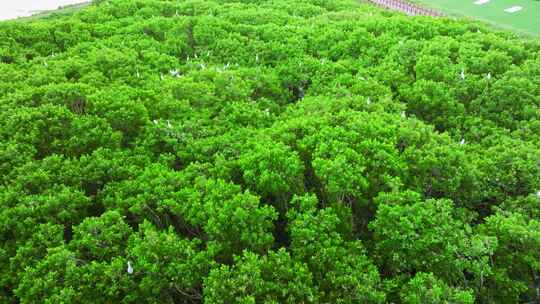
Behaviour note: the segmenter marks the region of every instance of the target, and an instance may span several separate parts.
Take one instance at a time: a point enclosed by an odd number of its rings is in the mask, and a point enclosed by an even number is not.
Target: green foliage
[[[303,165],[296,152],[292,151],[288,146],[279,143],[269,146],[265,146],[261,144],[256,144],[253,150],[240,156],[239,161],[239,165],[243,173],[243,178],[246,184],[249,188],[254,190],[263,197],[271,196],[280,201],[282,206],[287,205],[291,195],[303,192],[303,174],[304,170]]]
[[[119,213],[115,211],[110,211],[102,214],[99,218],[86,218],[81,224],[74,228],[73,240],[69,244],[74,251],[79,253],[81,259],[101,261],[109,259],[114,256],[123,255],[125,251],[125,244],[127,240],[132,233],[132,229],[124,221]]]
[[[484,277],[491,273],[489,259],[497,245],[496,238],[481,237],[473,235],[471,227],[464,222],[464,218],[449,200],[434,200],[420,201],[417,196],[412,196],[413,201],[407,201],[400,203],[388,204],[384,203],[379,206],[375,220],[370,223],[370,227],[374,232],[374,237],[378,254],[387,270],[395,275],[411,276],[417,272],[431,272],[438,277],[452,284],[463,284],[467,286],[478,284],[478,288],[482,287]]]
[[[337,213],[331,207],[317,210],[316,205],[316,198],[312,196],[296,197],[293,201],[298,210],[291,210],[289,217],[291,221],[290,229],[291,239],[290,248],[293,256],[299,260],[306,262],[314,277],[321,302],[326,303],[350,303],[354,302],[365,303],[384,303],[385,295],[380,290],[380,279],[377,269],[368,258],[360,241],[349,241],[345,238],[350,235],[350,225],[343,224]]]
[[[312,275],[306,266],[292,259],[284,248],[276,252],[269,251],[267,256],[262,257],[246,251],[242,256],[235,261],[234,267],[224,266],[212,270],[205,283],[205,292],[204,299],[205,303],[318,303],[312,280]]]
[[[22,303],[32,303],[35,299],[39,299],[45,303],[68,303],[72,302],[77,298],[78,294],[73,285],[76,286],[79,276],[76,258],[73,253],[62,247],[58,247],[49,250],[46,257],[31,268],[25,270],[20,283],[15,291]]]
[[[474,303],[474,297],[470,292],[450,287],[440,280],[436,278],[433,274],[418,272],[403,288],[401,294],[403,303],[411,304],[430,303],[442,303],[469,304]]]
[[[539,302],[540,278],[540,44],[535,40],[526,40],[467,21],[403,16],[350,0],[99,0],[77,12],[26,22],[0,22],[0,303],[488,303]]]
[[[503,299],[504,301],[511,302],[517,301],[521,298],[527,301],[532,301],[536,298],[536,294],[538,286],[538,274],[540,270],[540,222],[536,219],[530,219],[520,213],[499,212],[486,219],[485,223],[479,226],[480,233],[498,238],[498,246],[491,261],[493,265],[494,274],[492,279],[487,283],[494,287],[487,289],[486,297],[490,302],[494,299]]]
[[[129,241],[127,271],[138,284],[137,294],[128,297],[135,302],[147,302],[158,301],[164,303],[173,303],[183,298],[194,299],[201,299],[201,287],[202,279],[206,276],[213,264],[210,253],[199,249],[201,243],[198,239],[188,240],[178,237],[172,228],[163,232],[159,232],[147,222],[139,228],[139,234],[131,237]],[[128,272],[131,266],[132,273]]]

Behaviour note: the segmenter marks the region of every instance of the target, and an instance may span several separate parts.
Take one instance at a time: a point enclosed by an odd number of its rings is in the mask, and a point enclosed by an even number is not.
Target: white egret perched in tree
[[[490,72],[487,74],[487,79],[490,80],[491,80],[492,76]]]
[[[460,142],[460,145],[464,145],[465,144],[465,140],[463,137]]]
[[[127,273],[129,274],[133,274],[133,270],[134,271],[132,266],[129,260],[127,263]]]
[[[175,69],[170,70],[169,73],[170,73],[172,77],[179,77],[180,72],[175,68]]]
[[[466,76],[465,77],[465,72],[463,68],[461,70],[460,77],[463,81],[464,80]]]

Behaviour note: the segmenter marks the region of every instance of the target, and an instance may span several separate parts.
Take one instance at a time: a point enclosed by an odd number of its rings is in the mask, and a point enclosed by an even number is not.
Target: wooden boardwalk
[[[403,0],[368,0],[368,2],[387,9],[398,11],[402,12],[410,16],[425,16],[440,17],[444,15],[437,11]]]

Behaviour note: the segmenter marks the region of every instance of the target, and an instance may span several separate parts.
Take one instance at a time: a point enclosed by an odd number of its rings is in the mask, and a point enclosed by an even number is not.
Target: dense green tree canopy
[[[0,22],[0,303],[535,303],[540,301],[540,42],[491,29],[482,24],[448,18],[408,17],[349,0],[100,0],[75,14],[30,21]]]

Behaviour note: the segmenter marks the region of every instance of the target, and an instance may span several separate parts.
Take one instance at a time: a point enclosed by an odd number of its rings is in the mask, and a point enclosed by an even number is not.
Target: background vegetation
[[[500,28],[510,29],[527,35],[540,36],[540,20],[538,17],[540,14],[540,1],[536,0],[513,0],[491,1],[481,5],[477,4],[475,0],[412,0],[427,6],[435,8],[448,14],[460,17],[465,16],[473,18],[477,20],[482,20]],[[505,12],[505,10],[515,6],[521,6],[523,10],[513,13]]]
[[[423,17],[411,18],[360,5],[352,0],[167,1],[151,0],[112,0],[99,2],[71,16],[27,23],[0,22],[0,303],[532,303],[540,299],[540,43],[491,30],[477,24]]]

